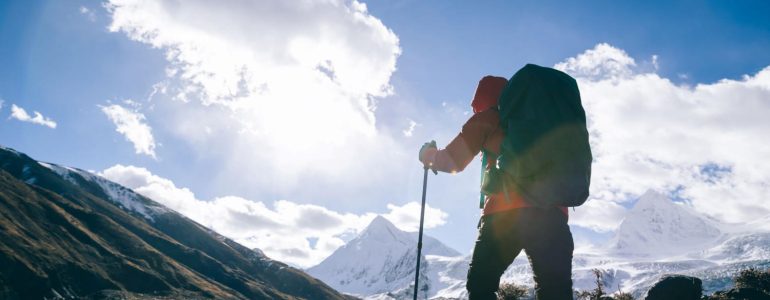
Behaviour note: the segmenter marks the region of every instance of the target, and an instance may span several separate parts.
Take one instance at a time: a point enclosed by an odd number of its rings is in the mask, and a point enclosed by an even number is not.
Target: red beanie
[[[507,79],[501,77],[489,76],[485,76],[480,80],[471,104],[474,113],[481,112],[493,107],[497,106],[499,97],[503,90],[507,84]]]

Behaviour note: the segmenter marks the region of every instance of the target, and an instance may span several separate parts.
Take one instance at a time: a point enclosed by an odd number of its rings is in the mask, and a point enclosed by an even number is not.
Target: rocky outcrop
[[[702,281],[698,278],[681,275],[665,275],[658,282],[651,287],[644,300],[697,300],[701,299],[702,293]]]

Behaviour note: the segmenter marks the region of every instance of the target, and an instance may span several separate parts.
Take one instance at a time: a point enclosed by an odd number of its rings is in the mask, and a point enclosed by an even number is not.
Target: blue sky
[[[303,266],[311,264],[352,235],[375,214],[386,214],[401,228],[413,228],[414,201],[419,201],[422,170],[416,159],[417,148],[430,138],[445,146],[468,117],[468,104],[479,78],[490,73],[508,77],[527,62],[559,67],[579,78],[589,114],[594,114],[597,154],[602,160],[594,176],[593,205],[575,213],[573,227],[579,242],[603,242],[636,198],[647,189],[676,191],[699,211],[731,222],[749,215],[744,211],[770,212],[756,208],[770,176],[763,167],[746,171],[744,158],[760,157],[767,148],[753,143],[767,133],[768,123],[758,115],[768,108],[765,77],[759,75],[770,63],[770,4],[763,1],[722,2],[604,1],[489,1],[481,4],[440,1],[365,1],[365,10],[358,2],[340,1],[340,6],[305,10],[291,1],[231,1],[215,6],[197,1],[169,3],[153,8],[126,1],[2,1],[0,11],[0,143],[38,159],[93,170],[159,198],[181,197],[193,202],[175,202],[200,221],[256,246],[285,242],[285,248],[267,249],[267,253]],[[428,202],[435,210],[427,232],[466,254],[475,238],[478,162],[459,175],[430,176]],[[258,224],[273,224],[288,232],[298,232],[298,240],[281,241],[258,230],[235,231],[235,221]],[[14,104],[33,118],[35,111],[57,124],[54,128],[12,118]],[[713,211],[714,198],[743,199],[725,213]],[[295,218],[311,218],[329,226],[329,231],[310,230]],[[714,139],[729,141],[733,149],[756,149],[739,155],[712,144]],[[200,207],[221,203],[222,215],[210,216]],[[718,181],[698,170],[728,170]],[[292,219],[280,215],[283,208],[306,212]],[[291,127],[298,116],[310,124]],[[307,255],[292,256],[294,247]],[[246,219],[233,217],[245,211]],[[711,133],[695,132],[706,127]],[[689,150],[700,154],[684,156]]]

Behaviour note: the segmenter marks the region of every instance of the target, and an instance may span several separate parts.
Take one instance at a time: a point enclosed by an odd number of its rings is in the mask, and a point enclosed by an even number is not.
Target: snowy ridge
[[[770,232],[758,233],[744,234],[729,238],[716,246],[702,252],[692,254],[692,256],[698,256],[712,261],[716,261],[722,263],[731,263],[756,260],[770,259]]]
[[[48,163],[38,161],[38,164],[49,169],[64,179],[71,183],[76,184],[77,184],[77,182],[74,177],[71,176],[72,173],[77,173],[77,170],[70,168]]]
[[[17,151],[14,149],[6,147],[2,145],[0,145],[0,150],[2,150],[11,153],[15,154],[17,156],[21,156],[21,153]]]
[[[458,299],[467,298],[467,292],[465,288],[466,282],[466,277],[470,260],[470,256],[460,256],[452,257],[428,255],[426,258],[429,263],[428,273],[426,277],[431,281],[430,286],[434,288],[430,297],[437,298]]]
[[[6,162],[18,170],[18,178],[30,185],[37,185],[43,182],[39,182],[51,175],[61,178],[69,183],[85,188],[97,188],[106,195],[108,199],[119,207],[127,211],[138,214],[150,221],[154,220],[154,216],[172,211],[164,206],[138,194],[129,189],[93,173],[79,169],[61,166],[56,164],[37,161],[22,153],[10,148],[5,147],[0,145],[0,154],[10,154],[14,157]]]
[[[77,173],[87,180],[100,186],[102,190],[106,193],[111,200],[123,208],[140,214],[145,218],[153,222],[153,216],[159,213],[165,213],[169,211],[166,208],[159,205],[151,205],[146,201],[144,201],[138,194],[131,190],[97,175],[80,170]]]
[[[132,190],[90,172],[68,167],[64,167],[54,164],[42,162],[36,162],[64,179],[74,184],[79,185],[77,176],[88,182],[96,184],[108,197],[113,202],[123,209],[140,214],[146,219],[150,221],[154,221],[154,216],[169,212],[169,209],[157,203],[147,200]]]

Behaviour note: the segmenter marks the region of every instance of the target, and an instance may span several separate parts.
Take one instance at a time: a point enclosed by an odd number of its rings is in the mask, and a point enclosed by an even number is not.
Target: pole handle
[[[427,170],[431,169],[430,170],[435,174],[433,175],[436,175],[438,174],[437,170],[430,168],[432,166],[426,165],[424,165],[424,169],[427,175]]]

